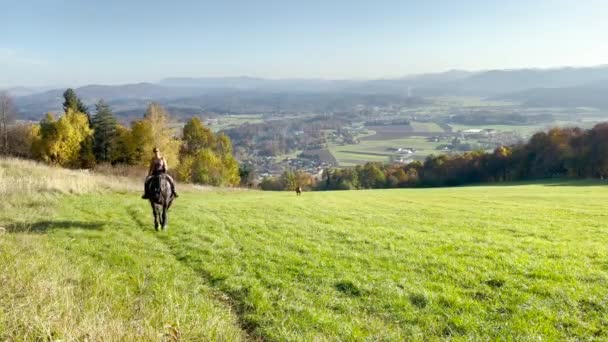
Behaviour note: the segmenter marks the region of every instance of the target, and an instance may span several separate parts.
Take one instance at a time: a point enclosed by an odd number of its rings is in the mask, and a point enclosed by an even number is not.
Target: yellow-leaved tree
[[[143,121],[145,121],[144,125],[148,125],[151,132],[152,146],[159,148],[171,168],[175,168],[179,161],[178,156],[181,142],[175,138],[175,132],[170,126],[170,117],[166,110],[158,103],[151,103],[146,110]],[[146,167],[152,155],[151,149],[146,149],[143,154],[148,158],[144,158]]]
[[[179,179],[202,184],[206,184],[218,186],[230,186],[239,184],[240,181],[238,164],[232,153],[232,144],[229,138],[223,134],[215,135],[211,130],[204,126],[200,119],[195,117],[190,119],[183,128],[183,144],[180,153],[180,164],[176,171]]]
[[[76,168],[81,167],[81,150],[84,143],[91,138],[93,132],[89,125],[88,118],[86,114],[70,109],[57,120],[52,114],[48,114],[41,122],[39,127],[36,131],[37,135],[33,137],[32,152],[34,156],[46,162],[66,167]]]
[[[142,119],[132,122],[130,136],[125,136],[125,141],[128,145],[129,154],[132,156],[133,161],[135,164],[147,167],[150,160],[153,147],[155,143],[152,128],[150,122]]]

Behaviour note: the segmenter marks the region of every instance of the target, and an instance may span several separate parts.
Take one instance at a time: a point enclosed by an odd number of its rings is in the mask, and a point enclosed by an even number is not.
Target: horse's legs
[[[154,226],[156,231],[160,230],[159,229],[159,225],[157,209],[154,203],[151,203],[152,211],[154,218]]]
[[[163,206],[162,212],[162,216],[161,220],[162,224],[162,229],[165,230],[166,230],[167,226],[167,214],[168,208],[165,206]]]

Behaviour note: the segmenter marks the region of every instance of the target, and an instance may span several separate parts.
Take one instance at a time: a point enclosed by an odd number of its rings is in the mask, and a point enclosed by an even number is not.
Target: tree
[[[15,119],[15,108],[14,103],[12,99],[7,92],[0,92],[0,153],[4,154],[8,153],[9,145],[9,125],[13,123]]]
[[[256,174],[254,165],[244,164],[239,167],[239,171],[240,185],[243,186],[247,186],[249,187],[254,182]]]
[[[238,163],[232,154],[232,141],[224,134],[215,135],[210,129],[206,128],[198,118],[191,118],[186,124],[183,129],[183,143],[179,154],[180,164],[177,168],[177,174],[180,179],[197,183],[216,185],[238,185],[241,180]],[[151,115],[153,111],[158,111],[158,109],[152,109]]]
[[[194,117],[188,120],[183,129],[183,138],[182,136],[183,143],[181,153],[184,154],[192,154],[204,148],[215,148],[215,136],[211,130],[204,126],[201,120],[196,117]]]
[[[8,131],[8,154],[18,157],[23,158],[32,158],[32,145],[34,141],[34,137],[38,135],[39,126],[30,124],[19,124],[11,127]]]
[[[88,108],[81,100],[76,94],[74,90],[69,87],[63,94],[64,101],[63,104],[64,113],[66,113],[70,110],[82,113],[86,115],[90,125],[92,122]]]
[[[169,115],[161,105],[157,103],[151,103],[148,107],[143,119],[149,123],[152,134],[152,142],[154,147],[157,147],[161,150],[169,165],[174,166],[178,165],[178,157],[180,146],[180,142],[174,138],[172,131],[169,125],[170,118]],[[150,155],[152,149],[148,150],[146,155]],[[147,162],[149,158],[146,158],[146,164]]]
[[[493,154],[492,162],[490,165],[491,171],[494,175],[494,180],[503,181],[507,181],[508,177],[507,173],[508,171],[510,158],[512,154],[512,151],[509,147],[501,146],[496,148]]]
[[[121,125],[117,125],[115,135],[115,144],[111,151],[110,159],[112,164],[128,164],[130,165],[137,164],[136,151],[136,145],[135,145],[132,133],[129,129]]]
[[[197,152],[193,160],[192,173],[192,179],[195,183],[219,186],[223,184],[222,175],[223,165],[221,160],[211,149],[204,149]]]
[[[222,157],[221,158],[223,166],[222,179],[222,185],[233,186],[238,185],[240,181],[239,172],[239,165],[236,159],[231,155],[227,155]]]
[[[78,160],[79,160],[79,167],[86,169],[90,169],[94,167],[96,163],[96,159],[93,150],[93,146],[94,142],[92,134],[86,136],[84,140],[81,142]],[[87,123],[89,123],[89,120],[87,116]]]
[[[155,145],[153,132],[151,123],[147,120],[138,120],[132,122],[131,127],[130,138],[124,142],[129,144],[128,148],[130,156],[135,164],[148,167],[151,156],[151,151]]]
[[[195,155],[181,155],[180,158],[180,162],[176,169],[175,168],[176,174],[178,179],[188,182],[193,182],[194,176],[193,178]]]
[[[291,171],[284,171],[284,172],[281,176],[281,181],[283,184],[283,190],[289,190],[287,191],[295,190],[295,189],[298,184],[298,180],[296,175],[295,172]]]
[[[41,121],[39,133],[32,146],[33,154],[44,161],[66,167],[71,167],[76,168],[82,166],[82,157],[81,152],[83,144],[92,136],[92,129],[89,127],[87,117],[85,114],[68,109],[68,112],[56,120],[52,114],[49,114]]]
[[[602,123],[595,126],[593,129],[588,132],[588,141],[589,151],[587,159],[589,164],[591,165],[590,176],[604,179],[608,178],[608,123]]]
[[[232,155],[232,143],[229,137],[223,133],[219,133],[216,137],[215,152],[222,156],[227,156]]]
[[[380,169],[378,164],[374,163],[366,163],[363,168],[361,173],[361,177],[360,181],[363,188],[381,188],[385,186],[386,180],[384,173]]]
[[[117,146],[117,130],[118,124],[109,105],[102,100],[100,100],[96,105],[96,110],[97,112],[93,119],[92,125],[94,130],[93,139],[93,152],[97,161],[108,162],[112,161],[113,151]]]
[[[284,185],[281,179],[277,177],[264,177],[260,183],[260,187],[262,190],[271,191],[281,191],[285,190]]]

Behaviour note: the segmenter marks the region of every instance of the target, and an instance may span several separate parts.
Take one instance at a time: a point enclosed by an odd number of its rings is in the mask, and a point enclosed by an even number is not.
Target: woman
[[[164,174],[166,178],[169,182],[171,187],[172,192],[175,198],[179,197],[178,196],[175,189],[175,185],[174,181],[171,176],[166,173],[168,168],[166,160],[161,154],[158,148],[153,148],[154,156],[151,160],[147,177],[146,177],[143,199],[147,199],[148,198],[147,194],[148,184],[150,180],[153,176],[158,176]]]

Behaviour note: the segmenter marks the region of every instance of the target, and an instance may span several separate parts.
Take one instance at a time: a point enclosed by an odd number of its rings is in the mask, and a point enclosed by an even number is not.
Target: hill
[[[600,81],[573,87],[551,88],[535,88],[513,93],[505,94],[495,97],[495,99],[516,101],[531,107],[560,107],[564,108],[585,107],[591,107],[603,109],[608,108],[608,80],[606,81]]]
[[[561,99],[555,105],[562,103],[591,107],[605,104],[601,100],[598,105],[596,93],[603,91],[595,85],[608,81],[608,66],[597,67],[542,69],[496,70],[473,72],[455,70],[439,73],[423,74],[391,79],[365,80],[281,79],[268,79],[248,77],[167,78],[155,83],[138,83],[122,85],[89,85],[75,89],[86,104],[91,105],[102,98],[114,106],[119,117],[130,118],[136,113],[141,115],[150,101],[157,101],[168,107],[178,116],[191,116],[207,111],[219,113],[270,113],[279,110],[297,113],[313,110],[318,112],[352,110],[352,104],[369,104],[369,98],[375,96],[379,98],[372,105],[402,104],[407,94],[418,97],[463,95],[518,100],[533,106],[545,106],[547,101],[522,98],[530,90],[539,92],[533,89],[562,89],[550,97]],[[38,93],[19,91],[15,93],[17,106],[22,119],[39,120],[47,111],[60,111],[62,102],[61,95],[65,89],[56,89]],[[578,91],[567,90],[574,88]]]
[[[504,70],[491,70],[475,74],[463,79],[456,81],[449,85],[451,89],[478,95],[492,95],[522,91],[527,89],[542,88],[555,88],[576,87],[602,81],[608,80],[608,66],[604,66],[575,68],[571,67],[548,69],[526,69]]]
[[[13,160],[0,161],[0,194],[7,199],[0,204],[0,277],[4,286],[0,294],[0,339],[178,340],[422,340],[452,338],[475,340],[495,339],[516,340],[602,340],[607,338],[608,236],[604,226],[608,204],[608,188],[602,183],[585,182],[528,184],[440,189],[391,190],[305,193],[301,198],[292,193],[218,190],[201,192],[194,189],[184,190],[171,212],[169,232],[154,233],[148,204],[120,180],[77,172],[60,170]],[[62,179],[72,179],[69,189]]]

